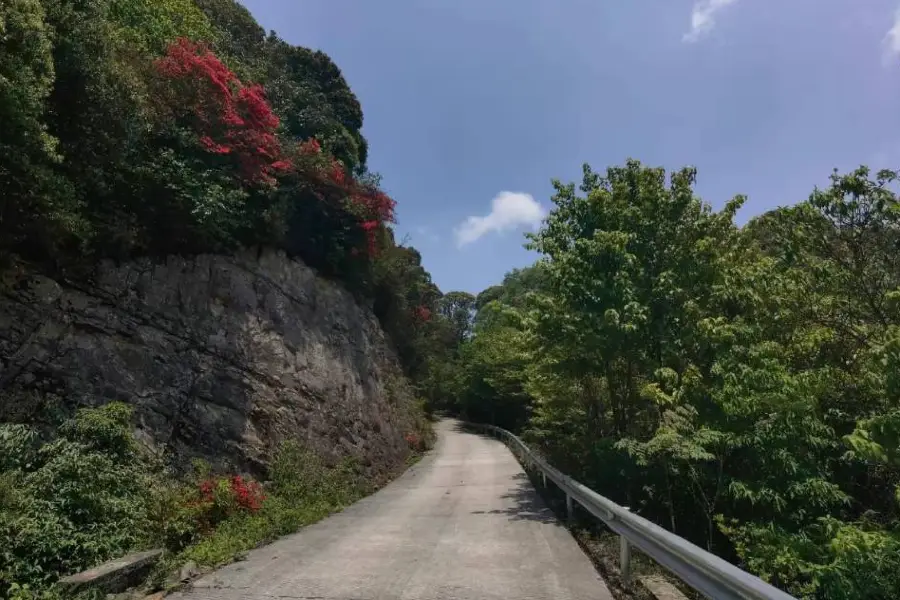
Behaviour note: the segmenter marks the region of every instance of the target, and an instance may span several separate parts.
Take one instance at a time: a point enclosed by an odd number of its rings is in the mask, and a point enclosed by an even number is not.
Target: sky
[[[501,281],[507,270],[532,264],[538,256],[524,248],[524,232],[534,230],[552,207],[552,178],[578,182],[584,161],[601,171],[631,158],[670,170],[693,164],[698,170],[697,194],[716,209],[736,194],[748,195],[739,222],[769,209],[802,201],[817,186],[825,186],[834,167],[844,171],[866,164],[875,169],[900,167],[900,0],[387,0],[241,0],[264,27],[291,43],[322,50],[335,61],[363,106],[370,169],[383,175],[383,187],[397,202],[397,237],[417,247],[440,290],[477,292]]]

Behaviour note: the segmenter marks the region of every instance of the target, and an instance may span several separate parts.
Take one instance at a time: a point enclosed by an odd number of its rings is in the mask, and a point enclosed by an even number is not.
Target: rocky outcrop
[[[416,427],[417,414],[392,352],[374,315],[337,284],[323,279],[305,265],[274,251],[244,252],[234,256],[202,255],[191,258],[169,257],[164,263],[142,260],[123,264],[103,263],[90,276],[74,281],[48,278],[22,269],[8,276],[0,291],[0,421],[50,422],[75,408],[119,400],[134,404],[138,437],[150,447],[167,450],[182,466],[192,457],[203,457],[221,469],[260,472],[281,440],[294,437],[326,457],[353,454],[374,470],[392,469],[407,456],[404,434]]]

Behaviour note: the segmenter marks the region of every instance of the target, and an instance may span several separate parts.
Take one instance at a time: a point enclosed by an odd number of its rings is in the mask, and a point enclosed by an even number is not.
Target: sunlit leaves
[[[691,168],[670,175],[631,161],[600,174],[585,166],[581,186],[554,181],[556,207],[529,245],[545,255],[540,264],[546,281],[525,306],[512,307],[503,285],[487,290],[478,305],[476,336],[504,347],[466,353],[463,368],[474,383],[498,380],[485,370],[495,352],[511,353],[507,346],[518,345],[526,362],[513,369],[534,411],[524,434],[580,479],[694,541],[702,543],[799,596],[814,598],[896,597],[897,538],[900,461],[900,269],[895,172],[881,172],[873,180],[866,168],[834,177],[830,188],[815,191],[808,201],[758,217],[740,231],[732,221],[744,199],[738,195],[718,213],[698,200],[691,190],[696,174]],[[513,401],[514,395],[492,386],[485,405]]]

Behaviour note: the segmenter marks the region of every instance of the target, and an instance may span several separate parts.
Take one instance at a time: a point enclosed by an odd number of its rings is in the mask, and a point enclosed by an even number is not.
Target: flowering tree
[[[241,176],[248,183],[274,183],[276,172],[291,168],[291,163],[283,157],[281,145],[276,135],[279,121],[266,99],[262,85],[245,85],[207,46],[181,38],[168,47],[167,54],[156,62],[156,69],[167,84],[168,105],[178,116],[186,119],[205,150],[213,154],[235,157]]]
[[[427,306],[419,305],[414,310],[414,316],[416,321],[420,323],[425,323],[431,320],[432,312]]]
[[[301,170],[308,169],[312,179],[323,188],[314,192],[317,198],[324,201],[325,195],[321,192],[328,189],[338,194],[344,201],[347,208],[356,218],[360,228],[366,233],[368,257],[375,257],[378,251],[377,242],[379,228],[395,220],[395,201],[379,189],[375,183],[355,179],[342,162],[323,152],[320,144],[314,137],[301,143],[297,147],[298,160],[305,166],[296,165]],[[361,250],[352,247],[349,252],[356,257]]]
[[[341,188],[347,195],[350,210],[358,217],[361,227],[366,234],[368,254],[373,258],[377,253],[377,237],[379,228],[388,223],[393,223],[395,219],[395,201],[376,187],[360,183],[347,174],[343,165],[339,162],[332,159],[331,166],[329,173],[331,182]]]

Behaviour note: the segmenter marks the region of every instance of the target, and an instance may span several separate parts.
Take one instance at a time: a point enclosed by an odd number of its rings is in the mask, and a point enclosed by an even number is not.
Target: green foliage
[[[58,428],[53,439],[41,442],[36,433],[23,425],[0,425],[0,597],[55,599],[57,591],[54,585],[58,577],[80,571],[137,549],[162,546],[169,551],[159,570],[159,584],[165,579],[166,570],[192,560],[203,566],[218,566],[257,546],[294,531],[352,503],[371,490],[358,461],[348,457],[329,467],[319,456],[294,442],[285,442],[276,453],[270,470],[271,480],[265,491],[254,481],[236,476],[215,476],[204,462],[196,462],[194,475],[182,481],[139,450],[131,432],[131,407],[117,402],[92,409],[83,409]]]
[[[347,171],[367,180],[361,108],[336,65],[323,53],[289,45],[275,36],[267,36],[244,8],[233,0],[96,0],[75,3],[52,0],[16,0],[0,9],[0,127],[4,132],[0,147],[0,195],[3,213],[0,250],[54,269],[109,256],[225,251],[238,245],[276,243],[362,291],[371,290],[370,263],[361,218],[350,209],[350,191],[323,176],[337,159]],[[269,187],[235,182],[226,152],[207,148],[183,114],[192,104],[174,94],[159,72],[158,61],[182,37],[206,44],[253,90],[251,83],[260,83],[281,124],[274,139],[258,136],[248,148],[280,148],[298,156],[301,142],[317,139],[322,149],[321,161],[271,159],[289,176]],[[240,100],[246,92],[233,90]],[[251,157],[241,156],[244,166]]]
[[[355,502],[368,491],[356,461],[347,457],[334,467],[328,467],[319,456],[293,441],[286,441],[277,451],[270,470],[271,481],[267,490],[268,495],[258,511],[235,512],[215,524],[215,528],[204,535],[193,535],[191,544],[167,561],[166,566],[177,565],[191,559],[201,566],[217,566],[233,560],[248,550],[295,531],[305,525],[316,521]],[[179,515],[177,520],[171,522],[173,527],[181,527],[197,520],[184,519]],[[182,546],[169,547],[178,551]],[[183,498],[178,505],[185,506]]]
[[[124,36],[130,45],[136,45],[144,51],[158,55],[163,53],[168,45],[179,37],[215,43],[221,34],[214,28],[205,15],[193,0],[112,0],[109,4],[109,18],[124,27]]]
[[[464,292],[449,292],[440,298],[438,305],[439,313],[451,324],[455,345],[458,346],[470,336],[473,325],[476,297]]]
[[[0,7],[0,128],[3,132],[0,149],[0,253],[8,253],[12,248],[24,246],[32,253],[42,257],[59,250],[59,238],[80,237],[84,235],[86,227],[79,213],[79,203],[64,179],[58,176],[55,167],[59,160],[58,141],[46,123],[46,103],[52,91],[56,73],[52,51],[53,30],[46,22],[45,10],[40,0],[13,0]]]
[[[357,471],[358,467],[354,460],[347,458],[333,468],[328,468],[320,457],[295,441],[285,441],[276,454],[272,464],[270,473],[272,493],[291,503],[310,502],[341,506],[352,503],[359,493],[360,476]]]
[[[830,188],[815,191],[806,202],[762,215],[739,230],[732,221],[743,198],[739,196],[717,213],[693,195],[694,170],[688,169],[670,174],[631,161],[600,176],[585,165],[582,185],[556,183],[555,208],[529,244],[545,256],[531,269],[515,272],[477,297],[474,334],[462,344],[452,378],[459,383],[456,409],[468,416],[519,428],[557,464],[602,493],[804,598],[892,598],[897,596],[900,420],[898,413],[900,358],[900,267],[896,251],[899,235],[895,172],[834,174]]]
[[[51,34],[45,22],[44,8],[38,0],[13,0],[0,9],[0,117],[4,132],[3,147],[6,151],[18,144],[31,153],[40,153],[52,158],[55,154],[55,140],[48,135],[43,121],[44,103],[52,88],[54,77]]]
[[[446,321],[434,319],[435,306],[440,296],[440,291],[433,283],[430,275],[421,264],[421,255],[413,248],[389,244],[373,264],[372,283],[374,300],[373,307],[386,332],[392,341],[407,375],[418,382],[426,378],[429,357],[434,356],[440,351],[453,345],[452,340],[439,339],[440,332],[435,328],[440,328]]]
[[[1,477],[12,484],[0,499],[0,589],[5,590],[15,583],[40,589],[52,583],[61,575],[79,571],[121,554],[146,541],[149,531],[148,513],[151,501],[149,472],[137,456],[130,428],[130,406],[114,403],[95,409],[84,409],[59,429],[57,438],[38,446],[34,435],[21,426],[5,425],[0,428],[4,459]]]

